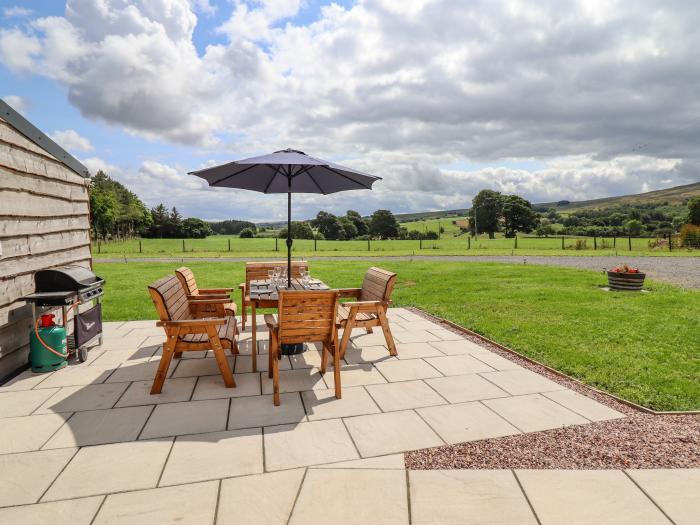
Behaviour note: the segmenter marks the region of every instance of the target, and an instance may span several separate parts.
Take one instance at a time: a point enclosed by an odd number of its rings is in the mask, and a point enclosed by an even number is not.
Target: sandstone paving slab
[[[23,416],[29,415],[42,405],[45,401],[56,393],[59,389],[40,389],[38,390],[14,391],[4,391],[0,390],[0,418]]]
[[[0,428],[0,454],[6,454],[39,450],[44,444],[66,421],[73,413],[63,413],[61,414],[46,414],[25,416],[1,419]]]
[[[294,469],[284,471],[226,479],[222,479],[216,525],[286,525],[295,502],[304,473],[306,469]]]
[[[70,366],[54,372],[43,381],[36,386],[36,388],[51,388],[73,386],[77,386],[104,383],[107,378],[112,374],[115,368],[105,368],[94,366]]]
[[[155,377],[159,364],[159,360],[149,361],[130,363],[125,363],[116,368],[106,381],[108,383],[142,381],[152,381]],[[174,363],[174,358],[171,363],[166,377],[171,377],[177,363]]]
[[[226,429],[229,404],[228,399],[211,400],[161,404],[156,406],[141,434],[139,439],[143,439],[220,431]]]
[[[13,391],[30,390],[52,375],[50,373],[38,374],[32,373],[31,370],[26,370],[10,380],[0,387],[0,393],[3,393]]]
[[[529,395],[494,399],[481,401],[486,405],[523,432],[532,432],[551,429],[570,425],[590,423],[588,420],[539,394],[531,394]]]
[[[361,348],[354,348],[349,346],[345,355],[345,361],[349,364],[374,363],[384,361],[396,360],[398,358],[391,356],[386,346],[382,345],[376,345],[374,346],[365,346]]]
[[[72,412],[106,409],[112,408],[128,386],[128,384],[118,383],[113,384],[102,384],[64,387],[57,391],[44,403],[34,412],[37,414],[45,413]]]
[[[472,352],[477,352],[486,351],[483,347],[469,340],[460,337],[455,340],[443,340],[430,342],[429,344],[437,348],[443,353],[447,355],[461,355],[468,354]]]
[[[558,390],[562,390],[562,386],[534,372],[524,369],[517,369],[515,370],[506,370],[487,373],[483,373],[482,377],[494,383],[498,386],[512,395],[520,395],[553,391]]]
[[[424,381],[428,384],[451,403],[456,403],[503,397],[509,397],[508,393],[483,378],[477,374],[467,374],[463,375],[458,375],[427,379]]]
[[[622,418],[626,416],[615,410],[592,399],[571,390],[566,389],[552,392],[543,393],[544,396],[562,405],[592,421],[599,421]]]
[[[214,375],[220,375],[221,373],[218,367],[216,359],[212,358],[206,358],[204,359],[173,360],[178,362],[177,366],[172,374],[172,377],[192,377]],[[234,357],[229,355],[226,358],[230,369],[233,373],[234,367]]]
[[[441,341],[458,341],[463,339],[463,336],[459,334],[444,328],[429,328],[428,331],[432,334],[440,338]]]
[[[514,362],[486,349],[482,349],[478,351],[471,351],[469,354],[497,370],[521,370],[524,368]]]
[[[299,369],[297,370],[284,370],[279,372],[279,376],[280,392],[296,392],[305,390],[320,389],[324,389],[328,388],[323,380],[322,376],[317,369]],[[271,379],[265,373],[261,375],[263,394],[271,394],[273,391],[273,384]]]
[[[349,387],[366,385],[382,383],[386,383],[386,380],[371,363],[360,363],[352,365],[341,365],[341,385],[344,387]],[[323,377],[327,388],[334,388],[334,377],[332,371],[332,367],[331,366]]]
[[[185,378],[171,378],[166,380],[160,394],[150,394],[153,381],[137,381],[130,384],[120,383],[115,383],[115,385],[123,385],[128,387],[123,395],[115,405],[117,407],[121,407],[147,405],[185,401],[189,401],[198,378],[190,377]]]
[[[416,380],[414,381],[406,381],[394,383],[388,383],[377,385],[370,385],[366,387],[368,392],[384,412],[402,410],[444,404],[448,402],[422,380]]]
[[[434,377],[441,377],[442,375],[439,371],[430,365],[424,359],[411,359],[409,360],[402,360],[382,362],[374,365],[389,382],[405,381],[429,378]]]
[[[652,500],[678,525],[688,525],[697,524],[700,520],[700,469],[655,469],[651,470],[628,470],[627,472],[631,477]]]
[[[230,412],[228,422],[228,429],[248,428],[300,423],[307,420],[304,408],[299,393],[285,393],[280,395],[281,406],[274,406],[272,395],[236,398],[231,400]]]
[[[411,321],[399,321],[396,326],[401,326],[404,330],[408,331],[425,330],[430,330],[441,329],[440,325],[428,320],[422,319],[421,320]]]
[[[452,444],[511,435],[520,433],[519,430],[479,402],[466,403],[438,406],[418,409],[417,411],[430,426],[447,444]]]
[[[507,470],[414,470],[409,472],[412,524],[419,525],[476,523],[509,525],[514,524],[538,524],[512,472]],[[565,520],[560,523],[569,523]]]
[[[252,356],[248,355],[237,355],[235,361],[235,373],[252,373]],[[268,355],[262,355],[257,357],[257,372],[268,372]],[[292,367],[288,356],[282,356],[282,359],[278,361],[279,366],[279,370],[290,370]],[[311,366],[302,368],[312,368]],[[298,369],[303,367],[294,367]]]
[[[368,458],[314,466],[309,468],[363,469],[384,469],[405,470],[404,454],[390,454],[392,455],[381,456]]]
[[[492,372],[495,370],[481,361],[469,355],[454,355],[450,356],[427,358],[424,360],[438,370],[445,376],[485,372]]]
[[[96,496],[86,498],[34,504],[0,509],[0,523],[19,525],[32,524],[39,525],[49,523],[53,525],[90,525],[104,498],[103,496]]]
[[[266,470],[272,471],[354,459],[360,458],[343,423],[340,419],[332,419],[295,424],[265,427],[264,436]]]
[[[313,345],[307,345],[307,350],[300,354],[289,356],[290,357],[283,356],[282,362],[286,359],[291,363],[292,368],[296,369],[307,368],[321,368],[322,353]],[[330,355],[328,357],[328,363],[329,369],[332,369],[333,364]],[[267,360],[265,360],[265,366],[267,366]]]
[[[310,421],[353,416],[380,412],[380,410],[367,392],[363,387],[342,388],[342,399],[336,399],[334,389],[305,391],[301,393],[308,418]]]
[[[402,331],[392,330],[395,340],[401,343],[406,343],[427,342],[440,340],[439,337],[425,330],[415,330],[411,329],[411,330]]]
[[[622,471],[602,470],[517,470],[516,474],[542,525],[566,523],[571,525],[596,523],[635,524],[669,524],[668,520],[652,502]]]
[[[348,418],[344,420],[353,439],[363,458],[378,456],[443,445],[444,441],[413,411],[400,411]]]
[[[42,448],[47,449],[104,444],[136,440],[152,410],[152,406],[140,406],[102,410],[77,412],[54,434]]]
[[[214,481],[191,484],[175,487],[168,487],[117,494],[107,496],[94,521],[94,525],[121,524],[154,524],[175,523],[185,525],[198,525],[213,522],[215,516],[219,482]]]
[[[48,501],[155,487],[172,445],[172,438],[101,445],[81,448],[43,497],[41,501]]]
[[[161,478],[160,486],[180,484],[229,477],[263,473],[263,455],[262,432],[260,428],[254,429],[234,430],[194,435],[177,436]]]
[[[308,525],[344,524],[353,525],[360,523],[368,523],[388,525],[404,525],[408,523],[408,501],[406,493],[405,472],[397,470],[327,469],[309,469],[303,483],[289,523]],[[322,512],[320,512],[319,502],[322,502]]]
[[[122,363],[148,361],[160,347],[152,346],[138,348],[134,347],[126,349],[105,351],[97,358],[93,361],[93,366],[102,366],[100,367],[116,366]]]
[[[366,333],[364,330],[360,331],[353,331],[353,332],[348,343],[348,352],[352,348],[356,349],[365,347],[386,345],[386,340],[381,329],[376,329],[371,333]],[[390,327],[396,343],[396,333],[401,331],[396,330],[394,324],[390,322]],[[342,331],[339,331],[339,341],[342,337]]]
[[[252,396],[259,396],[261,392],[260,373],[244,373],[242,374],[234,374],[234,378],[236,386],[232,388],[226,387],[221,375],[199,377],[194,392],[192,396],[192,400],[199,400],[229,398]]]
[[[40,451],[0,455],[0,507],[35,503],[54,480],[76,452],[75,448],[52,451]],[[21,522],[4,521],[0,511],[0,523],[19,523]]]
[[[415,343],[396,343],[398,359],[413,359],[429,357],[440,357],[445,355],[437,348],[426,342],[419,342]]]

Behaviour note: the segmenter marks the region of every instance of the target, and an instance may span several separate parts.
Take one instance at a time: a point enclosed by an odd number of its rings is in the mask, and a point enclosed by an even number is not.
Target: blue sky
[[[105,0],[99,10],[91,0],[0,2],[0,95],[93,170],[103,169],[132,189],[151,206],[163,201],[189,215],[212,219],[234,217],[261,220],[279,219],[285,212],[274,197],[206,188],[186,172],[197,168],[290,146],[383,176],[375,191],[343,196],[300,196],[295,202],[295,216],[312,217],[320,208],[343,213],[349,202],[365,214],[382,206],[400,212],[467,207],[476,191],[488,187],[538,201],[589,199],[698,181],[698,100],[687,87],[697,84],[700,72],[692,50],[697,49],[698,10],[644,0],[631,11],[624,2],[597,3],[567,0],[555,4],[523,1],[369,0],[325,2],[318,0]]]

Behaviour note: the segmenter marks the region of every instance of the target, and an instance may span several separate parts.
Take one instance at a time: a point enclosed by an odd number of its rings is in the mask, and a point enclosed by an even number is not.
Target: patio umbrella
[[[381,178],[327,161],[312,157],[301,151],[290,149],[285,149],[266,155],[240,160],[188,173],[205,179],[210,186],[245,189],[265,193],[287,193],[288,212],[287,217],[287,238],[288,286],[291,286],[291,251],[293,242],[291,236],[291,193],[310,193],[329,194],[348,190],[371,189],[373,183]]]

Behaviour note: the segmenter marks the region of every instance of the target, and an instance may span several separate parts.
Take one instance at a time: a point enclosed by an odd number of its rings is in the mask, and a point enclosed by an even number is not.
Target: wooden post
[[[565,249],[565,245],[564,236],[562,236],[561,239],[561,249],[563,250]]]
[[[594,252],[597,248],[597,243],[596,236],[593,236],[594,248]]]
[[[419,249],[423,250],[422,249],[422,238],[420,238],[419,241]]]
[[[468,241],[468,250],[470,250],[471,246],[471,236],[469,236],[467,237]]]
[[[630,235],[628,238],[629,251],[632,251],[632,244],[631,240],[632,238]]]
[[[97,244],[98,248],[98,254],[101,253],[101,243],[99,239],[98,240]]]
[[[142,242],[140,238],[139,241],[139,253],[142,253]]]
[[[184,238],[182,241],[182,251],[184,252],[186,251],[185,240]]]
[[[613,248],[616,248],[616,236],[614,236],[613,239]]]
[[[673,251],[672,250],[672,233],[669,233],[668,236],[669,252]]]
[[[368,251],[372,250],[371,249],[370,242],[370,238],[368,237],[367,241]]]
[[[317,240],[314,236],[314,251],[317,251]]]
[[[229,237],[228,242],[228,251],[231,252],[231,240]]]
[[[279,251],[278,248],[278,239],[279,238],[275,237],[275,251]]]
[[[518,247],[518,240],[517,235],[515,235],[514,240],[514,249],[517,249]]]

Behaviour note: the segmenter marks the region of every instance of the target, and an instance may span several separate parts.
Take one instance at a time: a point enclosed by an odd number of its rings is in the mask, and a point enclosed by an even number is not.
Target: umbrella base
[[[298,343],[294,344],[282,344],[280,347],[280,355],[297,355],[302,353],[306,351],[306,347],[304,343]]]

